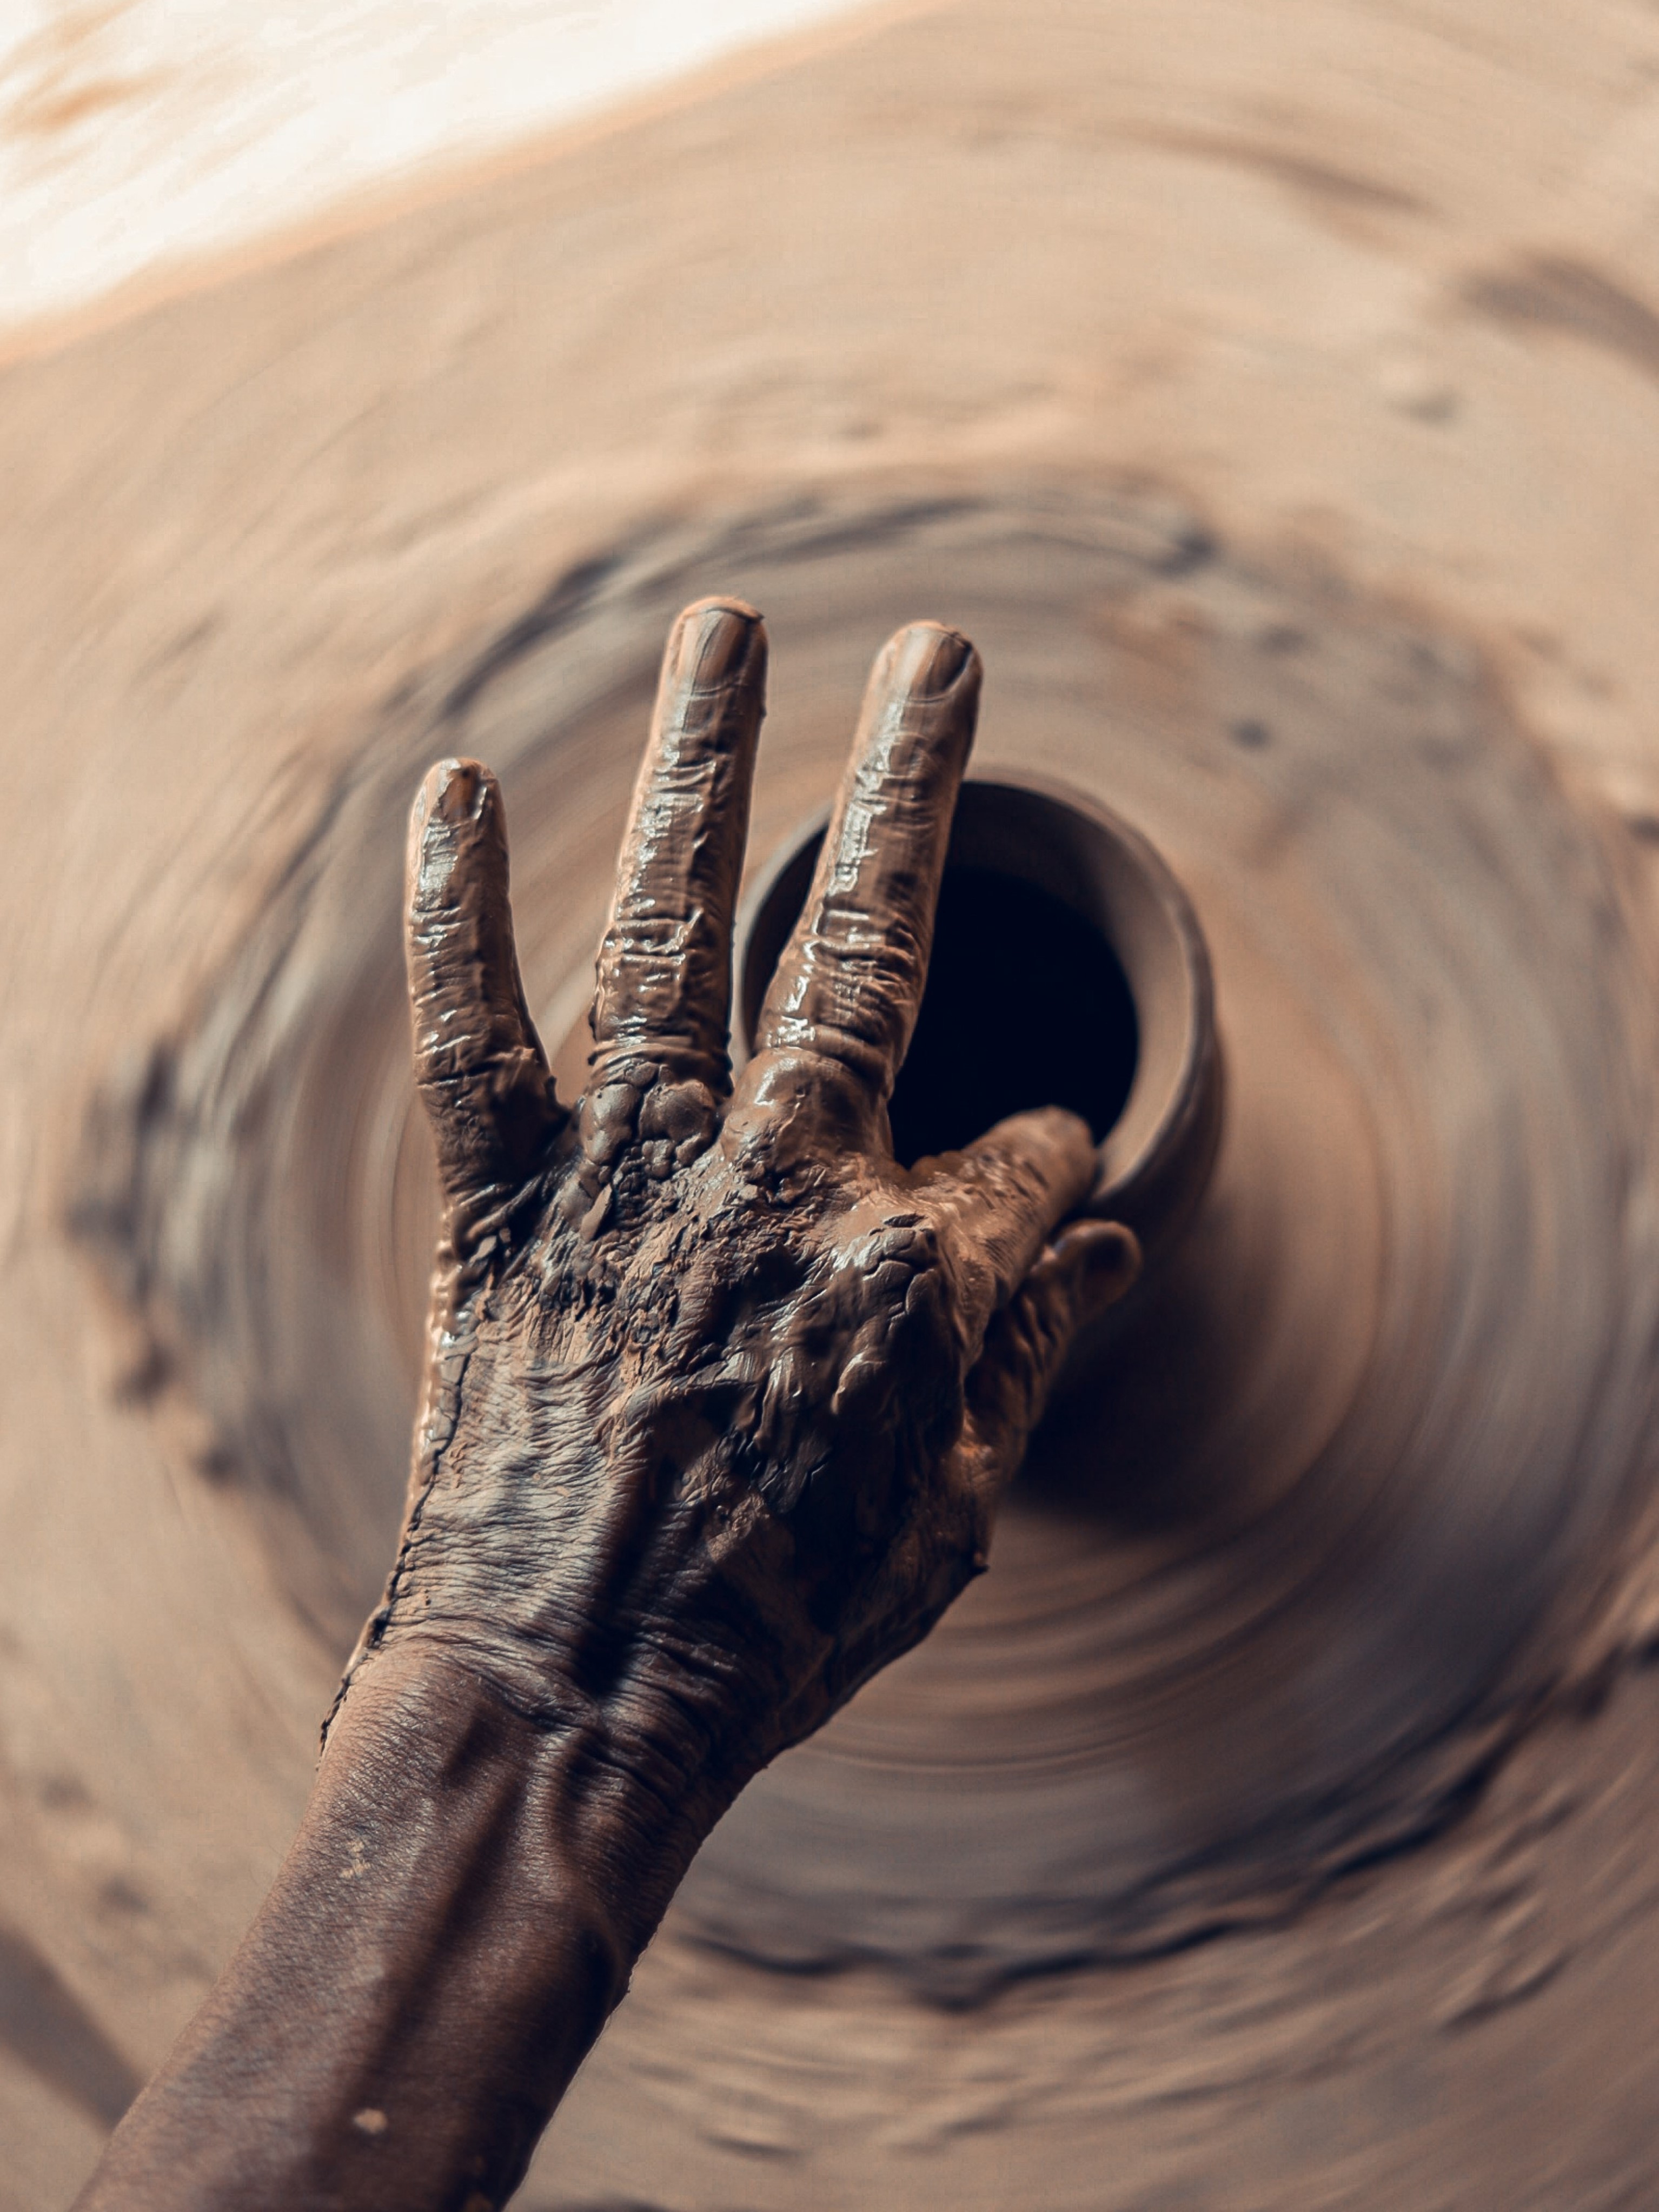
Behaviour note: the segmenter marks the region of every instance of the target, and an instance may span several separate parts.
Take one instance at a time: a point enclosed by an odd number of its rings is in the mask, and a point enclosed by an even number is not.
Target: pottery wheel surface
[[[1235,557],[1170,501],[1026,494],[757,514],[631,550],[565,583],[377,731],[191,1030],[143,1063],[138,1088],[94,1115],[80,1212],[214,1423],[213,1467],[257,1497],[295,1601],[338,1644],[375,1601],[401,1506],[434,1212],[424,1127],[410,1090],[399,921],[399,822],[422,764],[451,751],[489,759],[505,781],[527,986],[574,1096],[593,959],[662,633],[700,577],[765,604],[777,656],[754,841],[758,854],[833,788],[872,643],[897,605],[939,606],[979,641],[991,673],[976,765],[1047,772],[1117,806],[1157,841],[1190,888],[1212,950],[1227,1077],[1226,1127],[1214,1182],[1183,1246],[1127,1310],[1043,1435],[998,1536],[995,1571],[829,1729],[747,1792],[705,1852],[681,1902],[687,1920],[738,1951],[798,1966],[872,1954],[953,1992],[1048,1964],[1164,1946],[1431,1824],[1582,1635],[1640,1502],[1656,1395],[1655,1024],[1608,861],[1483,684],[1474,660],[1401,618]]]
[[[1175,62],[1158,12],[1050,5],[1033,40],[986,7],[906,11],[768,76],[4,373],[20,562],[13,790],[38,797],[58,732],[78,769],[49,825],[22,842],[3,1111],[16,1409],[0,1658],[0,2127],[18,2124],[27,2202],[64,2195],[234,1938],[292,1825],[331,1672],[380,1585],[400,1513],[434,1196],[410,1080],[398,921],[404,813],[432,758],[475,753],[503,780],[526,983],[570,1097],[593,957],[667,623],[689,599],[736,591],[767,614],[774,660],[750,855],[756,878],[798,841],[834,787],[871,655],[901,619],[938,615],[975,638],[988,672],[974,772],[1044,776],[1114,809],[1154,842],[1194,901],[1212,955],[1227,1103],[1215,1174],[1189,1231],[1115,1316],[1040,1433],[979,1581],[930,1640],[750,1789],[709,1843],[525,2185],[531,2209],[810,2207],[1640,2206],[1654,2198],[1659,1910],[1655,1419],[1659,1400],[1659,1000],[1641,855],[1659,808],[1645,724],[1659,566],[1630,520],[1631,483],[1659,445],[1642,324],[1566,269],[1565,216],[1526,239],[1434,118],[1449,101],[1486,146],[1544,145],[1571,100],[1585,142],[1640,40],[1607,17],[1598,76],[1563,6],[1522,41],[1328,0],[1278,22],[1268,62],[1202,6]],[[1328,25],[1435,92],[1410,129],[1346,60],[1306,115],[1269,95],[1313,74]],[[890,210],[955,204],[988,162],[967,274],[916,265]],[[820,258],[760,309],[729,276],[736,208]],[[892,100],[924,69],[962,129],[919,179]],[[1054,258],[1027,319],[1008,308],[1040,233]],[[75,502],[107,532],[109,580],[89,585]],[[1588,410],[1566,345],[1614,380]],[[1585,580],[1624,520],[1627,569]],[[868,195],[837,195],[856,140]],[[670,334],[662,295],[700,269]]]
[[[680,1933],[775,1968],[876,1964],[937,2001],[971,2002],[1012,1978],[1129,1959],[1287,1909],[1335,1872],[1443,1823],[1541,1701],[1583,1670],[1648,1491],[1659,1354],[1654,1011],[1611,860],[1503,712],[1472,656],[1394,612],[1231,552],[1171,500],[1022,489],[916,504],[878,497],[726,519],[596,562],[398,704],[327,799],[290,875],[182,1033],[94,1109],[76,1220],[211,1420],[208,1466],[250,1495],[293,1601],[337,1645],[375,1599],[401,1504],[434,1198],[409,1065],[398,921],[399,821],[422,763],[449,751],[488,758],[505,781],[527,986],[574,1096],[592,962],[662,632],[699,577],[765,603],[777,651],[754,843],[759,859],[833,787],[866,656],[894,606],[936,605],[975,636],[991,670],[976,766],[1015,763],[1110,801],[1155,838],[1190,889],[1212,950],[1227,1077],[1226,1126],[1213,1182],[1185,1239],[1119,1316],[1042,1434],[998,1534],[994,1567],[932,1638],[745,1794],[703,1853],[675,1910]]]

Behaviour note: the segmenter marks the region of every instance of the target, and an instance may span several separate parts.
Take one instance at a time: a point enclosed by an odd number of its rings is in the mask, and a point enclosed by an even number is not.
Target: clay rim
[[[981,866],[1029,881],[1054,894],[1104,937],[1121,965],[1134,1005],[1139,1035],[1134,1074],[1123,1108],[1101,1142],[1097,1183],[1084,1211],[1133,1226],[1151,1258],[1164,1256],[1189,1218],[1207,1182],[1219,1140],[1224,1091],[1211,959],[1196,914],[1182,886],[1150,840],[1112,810],[1059,779],[999,768],[994,775],[967,779],[963,787],[946,865]],[[739,1066],[750,1054],[765,988],[803,898],[831,809],[826,805],[797,827],[756,874],[742,899],[735,932],[733,1057]]]

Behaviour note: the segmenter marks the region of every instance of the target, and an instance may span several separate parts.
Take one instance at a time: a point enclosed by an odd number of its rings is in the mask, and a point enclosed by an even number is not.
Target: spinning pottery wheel
[[[699,575],[765,601],[781,662],[754,842],[763,854],[827,788],[867,641],[891,607],[943,602],[994,671],[964,833],[1007,816],[1034,774],[1142,824],[1189,886],[1214,965],[1226,1098],[1201,1041],[1182,1086],[1156,1073],[1155,1030],[1208,1023],[1172,964],[1141,976],[1139,1066],[1158,1118],[1194,1123],[1178,1167],[1186,1204],[1152,1216],[1148,1279],[1074,1367],[999,1530],[996,1567],[928,1641],[747,1791],[701,1856],[674,1911],[675,1939],[767,1970],[866,1966],[952,2007],[985,2002],[1001,1984],[1127,1961],[1291,1911],[1342,1870],[1421,1838],[1450,1818],[1515,1736],[1607,1648],[1601,1621],[1644,1505],[1658,1364],[1654,1004],[1613,860],[1484,686],[1477,663],[1398,617],[1234,556],[1169,502],[1025,489],[911,506],[880,499],[740,517],[635,549],[556,591],[486,652],[441,669],[376,737],[185,1035],[166,1041],[94,1115],[77,1217],[212,1423],[214,1465],[246,1491],[293,1602],[337,1643],[374,1602],[400,1498],[434,1195],[410,1081],[397,901],[398,823],[419,764],[447,751],[489,758],[508,791],[528,985],[571,1094],[585,1056],[584,1007],[659,635]],[[975,1029],[945,1042],[965,1063],[1003,1056],[1010,1108],[1062,1092],[1057,1039],[1020,1021],[1040,975],[986,977]],[[1087,994],[1064,1018],[1109,1020]]]
[[[375,611],[380,539],[320,554],[261,662],[234,625],[191,641],[184,585],[167,585],[175,663],[147,633],[108,647],[110,701],[82,709],[91,766],[111,760],[150,854],[166,848],[165,775],[194,739],[222,781],[167,868],[76,867],[105,959],[73,1050],[13,991],[58,1115],[30,1259],[37,1372],[80,1474],[40,1510],[18,1681],[52,1648],[66,1743],[115,1699],[88,1799],[118,1841],[32,1781],[69,1754],[15,1749],[17,1882],[57,2042],[8,2046],[74,2112],[94,2114],[166,2041],[284,1839],[330,1672],[378,1588],[398,1515],[434,1198],[410,1085],[397,911],[403,813],[428,760],[475,753],[505,784],[526,981],[568,1096],[597,939],[667,621],[701,592],[738,592],[766,612],[775,667],[750,844],[750,957],[763,964],[765,906],[829,795],[870,652],[901,618],[937,614],[975,638],[988,672],[973,776],[1144,837],[1191,907],[1212,972],[1218,1058],[1148,1232],[1147,1279],[1078,1358],[1000,1524],[993,1566],[929,1640],[748,1791],[708,1845],[524,2189],[529,2207],[979,2206],[1640,2205],[1654,2192],[1659,1786],[1648,1645],[1659,1332],[1659,1006],[1635,848],[1539,741],[1537,699],[1453,586],[1409,603],[1335,548],[1248,527],[1218,464],[1125,471],[1067,420],[974,451],[938,384],[933,432],[885,465],[817,468],[764,428],[732,463],[713,434],[670,501],[567,475],[411,555],[398,623]],[[1160,1039],[1202,1027],[1193,972],[1115,946],[1137,1000],[1127,1093],[1099,1130],[1163,1127],[1182,1090]],[[968,1053],[1047,1097],[1066,1043],[1040,1012],[1041,931],[1025,963],[988,981]],[[514,279],[478,270],[479,237],[574,236],[510,182],[457,247],[453,311],[409,313],[435,357]],[[803,97],[864,108],[952,15],[802,70]],[[15,420],[69,404],[97,348],[14,374]],[[1079,15],[1055,10],[1080,100],[1127,134]],[[187,483],[145,507],[131,556],[188,540]],[[308,704],[301,751],[260,763],[288,683]],[[63,1346],[116,1333],[120,1358],[58,1389]],[[962,14],[960,102],[1006,35]],[[574,202],[669,187],[598,156]],[[141,1569],[177,1632],[166,1662],[146,1656]],[[402,296],[361,240],[330,280]],[[653,128],[678,173],[710,107]],[[994,838],[957,858],[983,877],[1012,866]],[[970,799],[994,829],[1022,801]],[[1114,921],[1084,916],[1109,963]]]

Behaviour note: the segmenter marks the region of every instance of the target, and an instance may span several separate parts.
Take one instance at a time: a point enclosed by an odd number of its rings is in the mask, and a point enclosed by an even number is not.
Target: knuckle
[[[611,1082],[587,1094],[581,1104],[580,1129],[582,1149],[588,1159],[599,1165],[610,1165],[620,1154],[635,1135],[641,1100],[640,1091],[625,1082]]]
[[[656,1180],[666,1180],[677,1168],[689,1168],[713,1143],[718,1126],[719,1110],[714,1094],[707,1083],[694,1079],[682,1082],[658,1081],[645,1095],[639,1109],[637,1127],[647,1171]]]

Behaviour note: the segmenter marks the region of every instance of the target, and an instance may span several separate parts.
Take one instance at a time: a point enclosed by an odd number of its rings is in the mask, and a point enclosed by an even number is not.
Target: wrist
[[[617,1962],[613,2005],[696,1852],[754,1769],[719,1702],[674,1692],[663,1683],[598,1699],[573,1690],[562,1675],[520,1655],[416,1630],[390,1635],[359,1659],[331,1723],[317,1788],[319,1798],[362,1797],[363,1779],[389,1764],[405,1770],[411,1756],[431,1766],[433,1787],[464,1790],[484,1784],[484,1769],[509,1765],[520,1796],[514,1850],[525,1878],[541,1874],[585,1920],[584,1932]],[[398,1817],[377,1792],[364,1810],[374,1820]]]
[[[121,2127],[83,2201],[88,2212],[262,2212],[272,2204],[395,2204],[418,2212],[510,2194],[550,2112],[618,1998],[671,1887],[629,1875],[605,1850],[606,1819],[565,1820],[568,1774],[559,1747],[465,1672],[431,1655],[392,1652],[365,1666],[337,1716],[300,1831],[261,1912],[207,2003]]]

